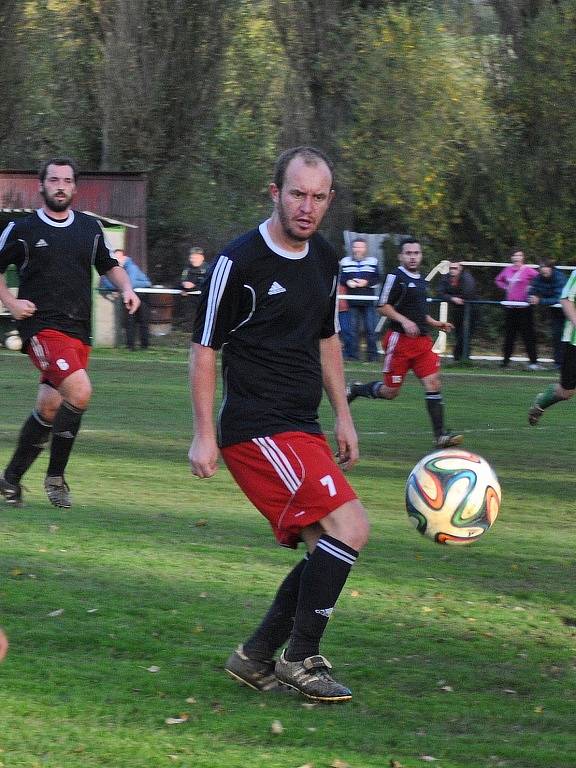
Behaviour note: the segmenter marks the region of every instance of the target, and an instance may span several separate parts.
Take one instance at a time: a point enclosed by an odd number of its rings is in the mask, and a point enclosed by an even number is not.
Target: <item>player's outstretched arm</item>
[[[320,344],[323,384],[335,414],[335,435],[338,451],[338,461],[342,469],[348,469],[356,463],[359,457],[358,440],[346,396],[344,370],[342,355],[339,337],[336,334],[326,339],[321,339]]]
[[[123,302],[130,314],[134,314],[137,310],[141,303],[140,299],[134,291],[129,277],[125,269],[118,266],[116,266],[106,272],[106,277],[121,291]]]
[[[193,343],[190,352],[189,376],[191,397],[194,420],[194,435],[188,455],[192,473],[198,477],[205,478],[210,477],[215,474],[217,467],[218,452],[213,415],[216,383],[216,352],[212,348]]]

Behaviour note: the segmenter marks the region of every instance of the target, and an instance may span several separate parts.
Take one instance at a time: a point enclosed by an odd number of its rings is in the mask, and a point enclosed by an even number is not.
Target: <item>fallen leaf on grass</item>
[[[306,763],[306,764],[300,766],[297,768],[314,768],[314,764],[310,763]]]
[[[189,713],[182,713],[177,717],[169,717],[165,719],[165,724],[169,725],[180,724],[186,722],[189,718]]]
[[[98,612],[99,609],[97,608],[90,608],[92,609],[87,609],[87,611],[86,612],[90,614]]]
[[[50,533],[54,533],[58,531],[59,530],[59,526],[54,524],[51,524],[48,529]]]
[[[393,759],[391,759],[389,765],[390,763],[390,768],[404,768],[400,761]]]
[[[197,702],[197,700],[193,697],[189,697],[184,701],[189,704],[196,704]]]
[[[272,734],[276,735],[280,735],[284,732],[284,728],[280,720],[274,720],[271,724],[271,725],[270,729]]]
[[[515,695],[517,694],[517,691],[513,689],[512,689],[507,688],[503,689],[503,692],[508,694]]]
[[[330,768],[351,768],[350,764],[344,761],[337,759],[336,759],[330,764]]]
[[[24,575],[25,571],[21,568],[15,567],[10,571],[10,575],[14,577],[18,577]]]
[[[64,609],[57,609],[53,611],[48,613],[47,616],[52,617],[57,617],[63,614],[64,613]]]
[[[359,597],[361,593],[357,590],[352,590],[350,594],[353,598]]]
[[[436,761],[436,758],[432,756],[428,755],[421,755],[419,759],[423,761],[429,762],[433,762]]]
[[[158,666],[153,665],[149,667],[145,670],[151,673],[157,673],[159,672],[161,668]]]
[[[208,520],[206,519],[199,519],[195,521],[194,525],[197,527],[202,527],[207,525],[208,524]]]

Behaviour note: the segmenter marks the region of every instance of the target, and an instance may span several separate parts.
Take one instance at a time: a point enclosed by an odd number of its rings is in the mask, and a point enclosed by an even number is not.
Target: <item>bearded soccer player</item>
[[[124,303],[130,312],[135,312],[141,302],[132,289],[128,275],[111,255],[100,223],[93,218],[71,208],[76,189],[77,172],[74,162],[68,158],[52,158],[43,164],[39,173],[39,191],[44,201],[42,207],[27,217],[11,222],[0,235],[0,299],[16,320],[23,343],[22,349],[40,371],[40,382],[35,407],[21,429],[16,450],[0,478],[0,491],[7,503],[19,507],[22,503],[21,479],[51,438],[50,455],[44,486],[49,500],[55,507],[71,507],[69,487],[65,479],[65,471],[83,415],[89,404],[92,388],[87,372],[91,338],[92,268],[107,276],[121,292]],[[3,274],[11,263],[17,267],[19,278],[18,297],[14,296],[8,288]]]
[[[196,429],[189,454],[193,474],[206,479],[216,472],[218,447],[230,472],[247,497],[268,520],[279,544],[294,549],[302,541],[309,551],[283,581],[268,612],[253,634],[229,658],[224,668],[234,678],[259,691],[269,690],[281,682],[318,701],[348,701],[352,692],[332,677],[330,663],[318,650],[326,625],[358,554],[368,539],[369,526],[366,512],[342,472],[358,459],[358,442],[346,398],[342,356],[336,318],[336,306],[339,264],[335,251],[317,232],[333,197],[332,164],[322,152],[312,147],[298,147],[285,151],[278,159],[270,192],[274,207],[271,217],[229,245],[215,261],[203,287],[194,333],[191,358],[191,390]],[[336,416],[337,463],[319,425],[317,413],[324,386]],[[222,369],[225,393],[216,428],[212,418],[216,379],[216,351],[222,350]],[[277,662],[274,653],[287,643]]]
[[[436,448],[445,448],[460,444],[463,438],[461,434],[446,430],[444,422],[444,408],[440,376],[440,358],[433,350],[433,342],[429,331],[431,327],[447,332],[454,330],[452,324],[434,319],[428,314],[426,280],[419,272],[423,256],[420,242],[407,237],[402,243],[398,258],[401,265],[386,277],[378,302],[378,312],[390,321],[390,326],[384,337],[382,345],[384,353],[383,381],[375,381],[367,383],[355,382],[346,386],[349,403],[358,397],[392,400],[398,396],[407,373],[411,368],[424,387],[426,407],[432,424]]]

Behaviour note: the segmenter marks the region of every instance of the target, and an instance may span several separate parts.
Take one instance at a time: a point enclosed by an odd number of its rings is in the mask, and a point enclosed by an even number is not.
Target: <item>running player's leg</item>
[[[40,383],[35,408],[22,426],[14,453],[0,478],[0,492],[5,498],[7,503],[17,506],[22,505],[22,496],[21,479],[34,462],[49,441],[52,429],[54,414],[61,402],[61,397],[55,389],[47,384]]]
[[[421,337],[421,352],[414,360],[413,367],[415,375],[420,379],[425,391],[425,403],[432,426],[435,441],[437,448],[445,448],[460,444],[463,439],[463,435],[446,429],[444,418],[444,404],[441,390],[440,367],[440,358],[432,349],[433,343],[431,337]]]
[[[354,382],[347,384],[347,398],[350,403],[358,397],[392,400],[398,396],[405,377],[410,367],[410,357],[406,352],[407,340],[404,335],[393,331],[388,331],[383,340],[384,361],[383,366],[383,379],[366,383]]]
[[[549,385],[546,390],[538,394],[533,404],[528,412],[528,420],[531,425],[536,425],[546,409],[559,402],[570,399],[576,393],[576,346],[563,341],[563,358],[561,368],[560,381]]]

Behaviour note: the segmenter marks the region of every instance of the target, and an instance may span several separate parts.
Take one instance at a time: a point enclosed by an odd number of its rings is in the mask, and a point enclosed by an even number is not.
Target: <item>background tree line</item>
[[[195,241],[213,253],[224,243],[268,213],[267,185],[276,152],[296,142],[322,146],[337,162],[338,197],[326,233],[339,247],[342,231],[411,232],[423,238],[434,255],[486,259],[503,259],[514,244],[521,244],[533,258],[546,254],[570,264],[576,231],[576,0],[400,0],[396,2],[339,0],[2,0],[0,7],[0,151],[4,168],[32,168],[49,153],[73,154],[85,170],[143,170],[149,173],[149,265],[154,279],[169,281],[179,273],[185,247]]]

